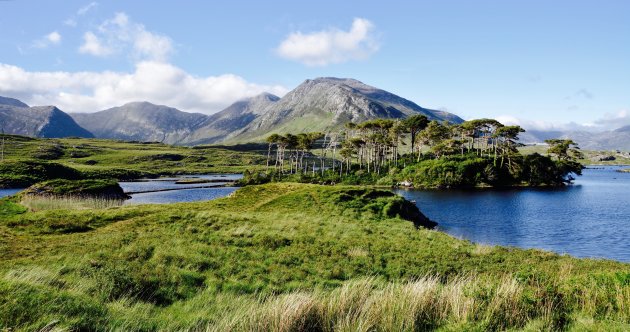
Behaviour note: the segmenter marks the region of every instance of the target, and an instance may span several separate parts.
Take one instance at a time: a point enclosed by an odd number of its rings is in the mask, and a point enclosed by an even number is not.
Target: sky
[[[67,112],[94,112],[129,102],[142,100],[174,107],[184,111],[210,114],[219,111],[235,101],[266,91],[282,96],[306,79],[325,76],[353,78],[404,97],[426,108],[446,110],[467,119],[487,117],[521,125],[528,129],[553,129],[576,128],[595,130],[612,129],[630,124],[630,1],[536,1],[368,1],[174,1],[73,1],[0,0],[0,95],[17,98],[31,105],[55,105]]]

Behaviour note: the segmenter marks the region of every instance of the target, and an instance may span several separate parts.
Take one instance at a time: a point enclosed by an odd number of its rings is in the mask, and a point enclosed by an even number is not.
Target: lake
[[[236,187],[222,187],[228,183],[242,178],[242,174],[211,174],[207,175],[200,175],[182,176],[175,178],[162,178],[118,183],[126,193],[139,192],[131,195],[131,199],[125,201],[125,204],[165,203],[186,202],[209,200],[223,197],[228,195],[237,189]],[[194,180],[192,179],[214,181],[209,183],[175,183],[179,180]]]
[[[538,248],[580,257],[608,258],[630,263],[630,173],[615,172],[620,167],[613,167],[591,168],[585,169],[582,176],[577,178],[574,185],[556,189],[457,190],[396,190],[395,192],[410,200],[415,200],[418,207],[429,218],[437,222],[439,229],[457,237],[480,243],[528,248]]]
[[[188,202],[210,200],[227,196],[239,188],[235,187],[217,187],[215,188],[204,188],[184,189],[168,191],[152,192],[147,193],[133,194],[131,199],[125,201],[124,205],[133,204],[163,203]]]
[[[23,189],[0,189],[0,198],[7,196],[13,195],[17,193]]]
[[[394,190],[409,200],[415,200],[417,205],[425,215],[439,224],[438,229],[457,237],[480,243],[542,249],[584,257],[608,258],[630,263],[630,173],[615,172],[620,167],[585,168],[583,176],[577,178],[574,185],[556,189],[533,189],[527,188],[498,190],[494,189],[464,190]],[[176,190],[151,192],[134,194],[124,204],[167,203],[209,200],[226,196],[238,189],[233,187],[197,188],[201,186],[218,185],[223,183],[175,184],[176,178],[162,178],[158,180],[126,182],[119,183],[126,192],[151,190],[180,189]],[[195,176],[210,180],[224,179],[230,181],[238,179],[240,175],[215,175]],[[17,193],[17,189],[2,189],[0,197]]]

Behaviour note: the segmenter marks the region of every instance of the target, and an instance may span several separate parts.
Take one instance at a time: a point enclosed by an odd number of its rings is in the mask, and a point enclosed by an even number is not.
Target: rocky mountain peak
[[[0,105],[4,105],[18,107],[28,107],[30,106],[17,99],[6,97],[0,96]]]

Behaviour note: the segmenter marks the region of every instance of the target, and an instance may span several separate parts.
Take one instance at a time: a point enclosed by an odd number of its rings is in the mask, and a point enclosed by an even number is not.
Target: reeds
[[[524,294],[524,287],[516,279],[509,277],[494,281],[470,276],[457,277],[443,284],[437,276],[429,276],[403,283],[384,283],[372,277],[350,281],[333,291],[317,290],[308,292],[300,291],[266,298],[254,303],[248,303],[232,311],[217,322],[208,326],[206,331],[277,331],[281,332],[296,331],[418,331],[435,329],[441,326],[480,326],[485,330],[500,330],[523,327],[533,319],[541,320],[547,326],[554,326],[555,314],[542,307],[538,308],[531,306]]]
[[[124,200],[120,199],[98,198],[75,197],[71,196],[60,197],[48,196],[25,196],[20,203],[28,208],[32,211],[40,211],[62,209],[78,210],[101,209],[113,207],[123,206]]]

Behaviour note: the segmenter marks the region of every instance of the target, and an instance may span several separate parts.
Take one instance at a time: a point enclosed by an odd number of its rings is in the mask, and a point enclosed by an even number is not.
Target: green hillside
[[[630,265],[610,261],[581,259],[540,251],[477,245],[453,238],[441,232],[416,227],[400,209],[401,199],[383,191],[354,187],[287,184],[244,187],[230,197],[208,202],[162,205],[150,205],[88,210],[54,210],[31,212],[5,198],[0,205],[0,328],[27,331],[43,329],[74,330],[137,330],[354,331],[449,330],[622,330],[630,328]]]
[[[224,148],[207,147],[203,146],[193,147],[174,146],[158,143],[148,143],[95,139],[74,138],[54,139],[37,139],[14,135],[0,135],[4,140],[4,148],[3,159],[0,163],[0,187],[25,187],[34,183],[55,178],[79,179],[101,178],[132,179],[142,177],[155,177],[161,175],[212,173],[236,173],[248,168],[256,168],[265,163],[265,157],[258,153],[228,150]]]

